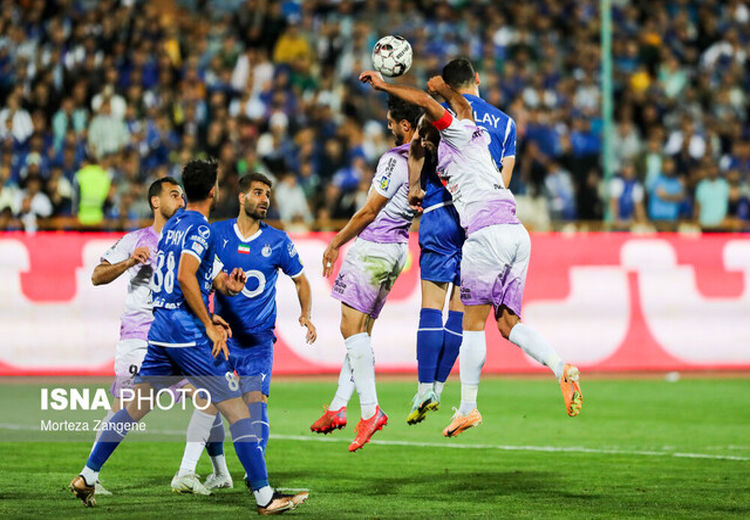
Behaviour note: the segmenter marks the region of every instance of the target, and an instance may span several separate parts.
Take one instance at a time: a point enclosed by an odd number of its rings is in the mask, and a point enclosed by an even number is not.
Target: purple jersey
[[[153,320],[150,283],[153,272],[153,260],[156,255],[159,236],[153,227],[146,227],[126,234],[116,243],[104,253],[100,260],[115,264],[127,260],[137,247],[147,247],[149,251],[149,262],[145,264],[137,264],[126,271],[128,278],[128,291],[124,309],[121,319],[120,339],[138,339],[146,341],[149,328]]]
[[[410,144],[406,143],[391,149],[384,153],[379,160],[371,188],[381,195],[389,199],[385,206],[376,217],[358,236],[362,239],[378,243],[408,243],[408,232],[415,214],[408,202],[408,155]]]

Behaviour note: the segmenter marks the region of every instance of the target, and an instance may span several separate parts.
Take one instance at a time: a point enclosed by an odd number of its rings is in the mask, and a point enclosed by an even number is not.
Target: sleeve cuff
[[[432,122],[433,126],[439,131],[445,130],[449,126],[453,120],[452,116],[448,110],[445,110],[443,116],[438,120]]]
[[[290,276],[290,278],[295,279],[299,277],[304,274],[304,266],[299,272],[295,274]]]

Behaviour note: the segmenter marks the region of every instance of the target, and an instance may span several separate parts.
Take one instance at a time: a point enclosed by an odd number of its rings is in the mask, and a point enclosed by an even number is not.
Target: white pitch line
[[[750,461],[750,457],[682,452],[643,450],[627,450],[610,448],[602,449],[577,446],[544,446],[522,445],[470,444],[462,444],[448,441],[444,443],[432,442],[420,442],[397,440],[372,440],[371,444],[376,445],[460,449],[481,449],[505,451],[518,451],[564,453],[579,453],[642,456],[686,458],[738,461],[745,462]],[[308,442],[339,443],[350,443],[349,439],[300,435],[271,434],[270,439]],[[4,423],[0,423],[0,430],[33,431],[40,431],[35,426]],[[151,430],[143,433],[177,436],[184,436],[186,431],[178,430]]]

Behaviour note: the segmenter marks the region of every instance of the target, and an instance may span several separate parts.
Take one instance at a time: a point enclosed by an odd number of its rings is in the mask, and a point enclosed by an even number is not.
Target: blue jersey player
[[[262,450],[258,449],[259,441],[255,435],[247,406],[242,399],[238,381],[228,360],[227,331],[222,325],[213,322],[208,311],[208,295],[213,288],[225,295],[238,295],[244,286],[246,277],[240,268],[227,275],[215,255],[216,243],[207,219],[218,195],[217,164],[211,161],[193,160],[185,165],[182,176],[184,190],[188,202],[185,210],[179,210],[164,227],[160,237],[152,284],[154,319],[148,335],[148,349],[136,380],[135,397],[102,426],[103,433],[93,449],[82,471],[70,484],[71,492],[87,506],[95,506],[94,485],[101,468],[127,434],[154,406],[154,386],[164,386],[172,376],[185,377],[195,386],[203,391],[229,421],[236,453],[254,484],[253,488],[259,514],[279,513],[293,509],[307,498],[307,494],[293,496],[280,494],[269,486]]]
[[[279,270],[291,278],[295,285],[301,309],[299,323],[307,329],[307,343],[315,342],[317,332],[311,321],[311,289],[296,249],[287,234],[264,223],[270,202],[272,182],[261,173],[252,173],[240,179],[240,210],[238,218],[215,223],[211,227],[220,261],[228,269],[241,268],[248,279],[239,297],[227,297],[218,293],[215,298],[215,315],[225,319],[232,331],[232,335],[227,341],[230,353],[230,362],[240,378],[240,387],[264,451],[268,441],[269,427],[267,408],[273,361],[274,330],[276,319],[276,286]],[[205,445],[211,459],[214,471],[205,481],[205,488],[209,489],[234,487],[223,454],[223,422],[212,405],[204,410],[195,409],[188,428],[188,440],[178,474],[173,481],[173,489],[180,486],[180,476],[194,475],[196,466]]]
[[[419,232],[422,303],[417,339],[418,379],[420,383],[406,422],[413,424],[421,422],[428,411],[437,409],[445,382],[457,358],[462,340],[463,307],[459,297],[461,250],[465,237],[450,195],[436,173],[436,153],[422,154],[423,161],[414,157],[413,146],[410,161],[411,195],[422,190],[420,179],[424,190]],[[475,123],[490,134],[489,151],[506,187],[510,181],[515,162],[516,124],[508,115],[479,97],[479,76],[467,58],[456,58],[444,66],[442,73],[444,81],[467,99],[473,110]],[[443,323],[443,309],[450,288],[448,319]]]

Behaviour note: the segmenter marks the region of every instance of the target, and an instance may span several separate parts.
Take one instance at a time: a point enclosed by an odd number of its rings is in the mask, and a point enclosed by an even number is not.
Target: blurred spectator
[[[548,165],[548,171],[544,183],[545,192],[548,199],[548,205],[550,213],[550,217],[554,220],[571,220],[575,219],[577,215],[575,203],[575,192],[570,173],[566,170],[562,168],[559,164],[553,162]]]
[[[676,175],[674,162],[670,157],[664,160],[661,173],[659,175],[648,188],[649,194],[649,216],[651,220],[676,223],[679,215],[680,208],[680,204],[685,197],[683,180]]]
[[[26,232],[31,233],[35,232],[38,228],[37,219],[51,217],[53,210],[53,206],[46,194],[42,190],[42,180],[38,177],[33,177],[28,179],[27,186],[21,195],[21,207],[17,216],[21,222]]]
[[[75,209],[78,220],[84,226],[97,226],[101,224],[104,216],[104,207],[110,194],[111,181],[110,176],[106,169],[96,161],[93,160],[77,172],[74,177],[75,189]]]
[[[293,222],[302,222],[307,224],[311,224],[313,220],[304,191],[298,183],[295,174],[290,171],[281,176],[280,181],[276,186],[274,190],[274,204],[278,212],[280,220],[285,224]]]
[[[100,159],[106,155],[119,152],[124,146],[128,144],[130,137],[129,131],[123,120],[112,114],[110,100],[104,99],[101,104],[99,111],[92,119],[88,131],[88,144],[93,153]]]
[[[725,179],[719,176],[719,167],[712,161],[708,161],[706,168],[706,177],[698,183],[695,194],[695,216],[702,228],[718,228],[723,224],[728,212],[729,200],[729,185]]]
[[[645,221],[645,212],[644,205],[645,191],[642,185],[637,178],[634,166],[631,162],[626,162],[622,167],[619,175],[611,180],[609,184],[610,196],[610,212],[616,229],[627,230],[633,223]]]
[[[12,137],[20,144],[24,144],[33,132],[33,126],[30,113],[21,106],[19,95],[14,93],[9,96],[7,100],[7,106],[0,111],[0,138]]]

